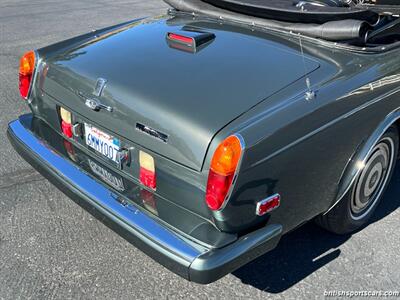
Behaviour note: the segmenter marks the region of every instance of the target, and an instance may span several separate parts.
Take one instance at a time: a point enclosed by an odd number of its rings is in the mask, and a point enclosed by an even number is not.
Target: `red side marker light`
[[[281,196],[278,194],[272,196],[257,203],[256,213],[258,216],[262,216],[274,210],[280,206]]]

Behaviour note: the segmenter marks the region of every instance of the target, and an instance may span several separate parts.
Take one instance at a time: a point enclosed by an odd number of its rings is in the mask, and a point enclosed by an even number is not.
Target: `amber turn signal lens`
[[[29,75],[33,73],[34,72],[35,64],[35,55],[34,51],[30,51],[26,53],[25,53],[22,58],[21,57],[20,64],[19,73],[22,75]]]
[[[213,157],[211,164],[211,170],[220,175],[225,176],[231,175],[234,173],[239,162],[242,150],[240,141],[237,136],[230,136],[221,143],[216,150]]]
[[[32,80],[35,67],[35,55],[34,51],[30,51],[23,55],[23,56],[20,61],[19,74],[19,87],[20,93],[22,98],[27,99],[29,95],[30,88]]]

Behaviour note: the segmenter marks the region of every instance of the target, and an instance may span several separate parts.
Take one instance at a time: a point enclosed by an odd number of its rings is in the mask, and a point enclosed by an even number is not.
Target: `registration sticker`
[[[119,164],[120,140],[96,128],[91,125],[85,123],[85,136],[86,144],[91,148],[102,154],[105,157]]]

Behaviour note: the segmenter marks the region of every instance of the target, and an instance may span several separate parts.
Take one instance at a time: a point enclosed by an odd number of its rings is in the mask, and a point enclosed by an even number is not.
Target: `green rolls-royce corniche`
[[[172,7],[165,16],[135,20],[96,31],[27,53],[21,58],[18,89],[32,112],[10,123],[7,136],[20,155],[65,193],[137,247],[169,269],[187,279],[199,283],[208,283],[218,279],[274,248],[282,235],[312,219],[329,231],[340,234],[351,233],[365,226],[379,203],[391,177],[398,156],[400,119],[400,6],[391,0],[358,1],[346,0],[272,0],[268,1],[210,0],[166,0]]]

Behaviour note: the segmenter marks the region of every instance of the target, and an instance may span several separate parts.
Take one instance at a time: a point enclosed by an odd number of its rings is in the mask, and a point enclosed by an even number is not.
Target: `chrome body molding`
[[[38,70],[43,66],[42,63],[42,59],[39,54],[37,50],[34,51],[35,57],[35,65],[33,77],[32,81],[29,88],[27,100],[28,104],[31,104],[33,100],[32,97],[33,88],[35,85],[38,79],[38,77],[42,70]]]

